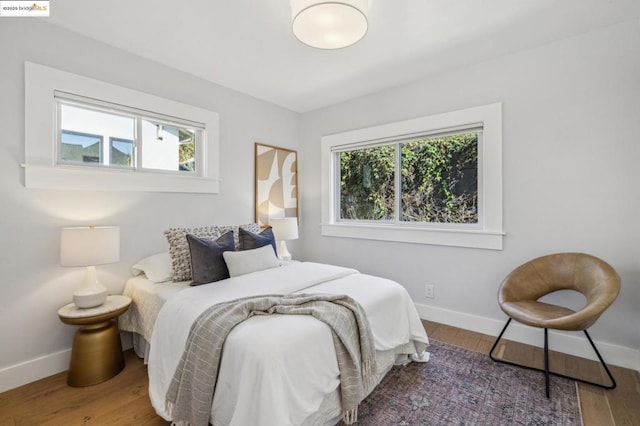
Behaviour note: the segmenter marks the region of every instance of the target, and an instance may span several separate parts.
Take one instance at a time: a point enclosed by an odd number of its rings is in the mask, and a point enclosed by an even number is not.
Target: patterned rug
[[[395,366],[371,395],[360,404],[357,424],[361,426],[426,425],[582,425],[579,404],[575,382],[551,376],[551,399],[545,397],[543,373],[492,362],[488,355],[471,351],[432,340],[428,350],[432,355],[428,363],[412,363],[406,366]]]

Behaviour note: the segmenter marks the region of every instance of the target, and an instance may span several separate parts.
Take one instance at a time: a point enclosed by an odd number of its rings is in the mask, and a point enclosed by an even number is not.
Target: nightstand
[[[66,305],[58,310],[58,315],[61,321],[67,324],[80,326],[74,337],[67,383],[71,387],[87,386],[103,382],[113,377],[124,369],[124,358],[116,318],[128,309],[132,299],[126,296],[116,295],[109,296],[103,305],[93,308],[83,309],[79,308],[73,303]]]

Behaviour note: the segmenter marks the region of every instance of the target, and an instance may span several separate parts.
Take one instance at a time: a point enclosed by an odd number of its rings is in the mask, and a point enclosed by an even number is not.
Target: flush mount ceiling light
[[[320,0],[291,0],[293,31],[296,37],[302,42],[312,47],[324,49],[336,49],[349,46],[359,41],[366,34],[368,26],[367,16],[369,9],[369,0],[324,1]]]

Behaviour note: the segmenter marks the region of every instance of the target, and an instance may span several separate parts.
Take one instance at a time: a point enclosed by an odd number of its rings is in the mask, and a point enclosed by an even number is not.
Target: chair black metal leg
[[[617,385],[617,384],[613,376],[596,347],[587,331],[588,330],[583,330],[587,338],[598,358],[601,364],[604,368],[612,384],[609,386],[598,385],[606,389],[614,389]],[[584,382],[587,383],[589,382]]]
[[[502,361],[498,359],[493,357],[493,352],[497,346],[498,343],[501,339],[504,333],[512,320],[512,318],[509,318],[501,332],[496,340],[493,345],[489,353],[490,358],[494,361],[498,362]]]
[[[494,357],[493,353],[506,330],[510,324],[512,319],[510,317],[494,343],[489,353],[489,356],[493,361],[528,369],[543,372],[545,375],[546,394],[548,398],[550,395],[549,376],[552,375],[575,381],[600,387],[606,389],[614,389],[617,385],[613,376],[596,347],[587,331],[583,330],[588,340],[596,354],[601,364],[604,368],[611,382],[611,385],[607,385],[593,382],[574,377],[561,374],[549,371],[548,352],[548,333],[547,329],[544,329],[545,335],[545,346],[544,350],[545,362],[545,369],[541,369],[501,359]]]
[[[549,371],[549,367],[548,344],[548,329],[544,327],[544,365],[545,379],[546,397],[549,398],[550,396]]]

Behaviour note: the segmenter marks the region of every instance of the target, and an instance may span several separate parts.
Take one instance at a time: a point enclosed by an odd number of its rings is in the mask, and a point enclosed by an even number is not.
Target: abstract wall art
[[[297,152],[292,150],[255,142],[255,221],[262,226],[267,226],[271,218],[298,217]]]

